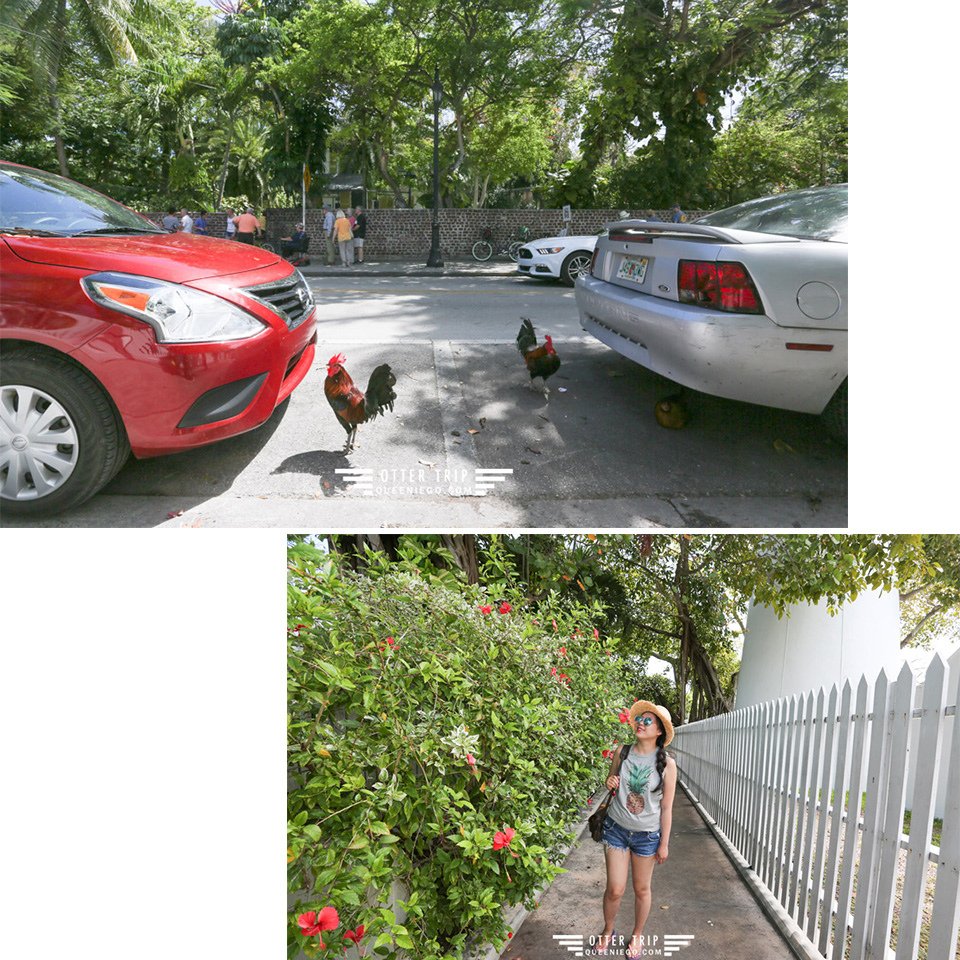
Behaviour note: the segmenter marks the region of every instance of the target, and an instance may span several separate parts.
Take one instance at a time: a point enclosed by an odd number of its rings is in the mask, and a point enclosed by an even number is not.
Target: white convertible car
[[[608,233],[596,245],[591,269],[578,277],[575,292],[582,328],[626,357],[689,388],[727,398],[824,416],[826,428],[838,439],[845,440],[847,412],[847,188],[845,184],[802,190],[754,200],[706,216],[693,223],[662,223],[628,220],[608,225]]]

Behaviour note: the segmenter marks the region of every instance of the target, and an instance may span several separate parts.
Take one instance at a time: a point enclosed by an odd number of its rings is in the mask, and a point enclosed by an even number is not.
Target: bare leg
[[[635,918],[632,938],[638,938],[642,933],[651,909],[652,899],[651,881],[655,863],[655,856],[643,857],[631,854],[632,870],[632,879],[635,898]],[[639,947],[640,940],[635,940],[633,946]]]
[[[613,932],[615,919],[626,888],[627,875],[630,857],[628,851],[604,846],[607,880],[603,903],[604,924],[603,937],[610,937]]]

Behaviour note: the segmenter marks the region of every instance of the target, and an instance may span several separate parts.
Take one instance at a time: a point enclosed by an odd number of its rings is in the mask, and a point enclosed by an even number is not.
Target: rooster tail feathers
[[[536,346],[537,342],[534,328],[529,318],[521,318],[522,322],[521,327],[516,339],[519,352],[523,355]]]
[[[396,394],[393,388],[396,383],[396,377],[388,364],[384,363],[376,367],[371,374],[365,395],[364,405],[369,420],[379,415],[386,409],[393,410]]]

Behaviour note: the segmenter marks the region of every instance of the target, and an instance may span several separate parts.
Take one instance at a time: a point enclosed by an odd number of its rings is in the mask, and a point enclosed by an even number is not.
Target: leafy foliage
[[[402,950],[421,958],[460,957],[471,942],[504,942],[503,904],[531,903],[534,891],[556,876],[569,825],[603,775],[602,750],[621,734],[618,713],[633,700],[622,681],[618,661],[592,633],[597,607],[550,597],[533,604],[518,587],[509,558],[495,543],[487,550],[480,584],[467,585],[452,559],[438,567],[436,545],[405,537],[396,563],[370,550],[362,573],[308,543],[294,543],[289,554],[289,882],[293,899],[288,956],[305,946],[294,919],[302,911],[335,905],[346,928],[363,924],[379,955],[393,958]],[[494,836],[510,827],[516,832],[508,846],[494,850]]]

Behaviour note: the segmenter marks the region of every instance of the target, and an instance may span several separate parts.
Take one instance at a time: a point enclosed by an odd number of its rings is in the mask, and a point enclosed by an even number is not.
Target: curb
[[[515,265],[498,264],[491,266],[468,263],[452,263],[439,268],[426,266],[419,263],[401,262],[379,262],[346,267],[341,265],[327,266],[321,263],[299,268],[304,277],[349,276],[428,276],[432,277],[455,276],[484,276],[503,277],[520,276]]]

